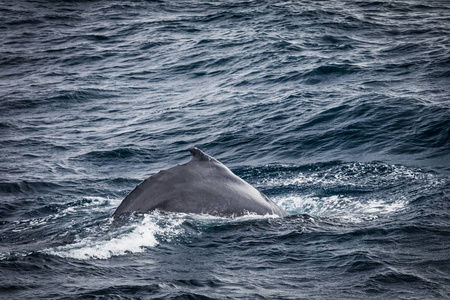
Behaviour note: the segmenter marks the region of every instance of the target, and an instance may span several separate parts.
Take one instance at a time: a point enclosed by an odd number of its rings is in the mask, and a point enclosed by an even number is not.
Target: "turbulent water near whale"
[[[0,299],[449,299],[450,293],[450,2],[405,0],[257,1],[114,1],[90,1],[26,0],[22,1],[0,1]],[[290,214],[288,217],[247,215],[233,219],[203,215],[154,212],[114,220],[111,215],[125,196],[146,177],[190,159],[188,148],[195,145],[227,165],[234,173],[257,188]]]

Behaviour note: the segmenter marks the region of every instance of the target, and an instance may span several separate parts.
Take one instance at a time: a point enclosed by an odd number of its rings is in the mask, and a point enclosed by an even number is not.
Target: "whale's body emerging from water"
[[[134,212],[141,213],[156,210],[175,212],[205,214],[220,216],[239,216],[249,213],[261,215],[270,214],[284,216],[288,214],[255,188],[229,170],[225,165],[196,148],[189,148],[193,159],[187,163],[163,170],[145,180],[134,189],[122,202],[113,214],[114,217]]]

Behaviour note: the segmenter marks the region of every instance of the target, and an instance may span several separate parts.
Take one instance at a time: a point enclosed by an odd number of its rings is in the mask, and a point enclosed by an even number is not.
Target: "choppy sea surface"
[[[0,299],[450,299],[450,2],[446,0],[292,1],[60,1],[0,1]],[[285,218],[252,215],[236,218],[222,218],[203,215],[149,213],[114,221],[110,216],[121,201],[139,182],[160,170],[188,161],[190,146],[196,146],[224,163],[235,173],[259,189],[291,214]]]

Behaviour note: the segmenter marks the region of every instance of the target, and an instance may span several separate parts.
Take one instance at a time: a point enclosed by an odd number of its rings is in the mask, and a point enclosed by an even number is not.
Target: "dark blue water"
[[[188,1],[0,1],[0,299],[450,299],[450,1]],[[197,146],[230,167],[238,175],[251,183],[290,213],[287,218],[248,216],[232,219],[193,215],[151,213],[115,222],[109,217],[121,201],[140,181],[164,168],[189,161],[189,146]]]

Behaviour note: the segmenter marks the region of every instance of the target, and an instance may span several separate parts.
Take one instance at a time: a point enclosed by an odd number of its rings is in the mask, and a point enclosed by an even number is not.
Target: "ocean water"
[[[0,299],[450,299],[450,2],[446,0],[292,1],[166,1],[89,1],[0,1]],[[121,201],[139,182],[160,170],[188,161],[190,146],[196,146],[224,163],[236,174],[252,184],[291,214],[287,218],[249,215],[237,218],[220,218],[203,215],[150,213],[114,221],[110,216]]]

